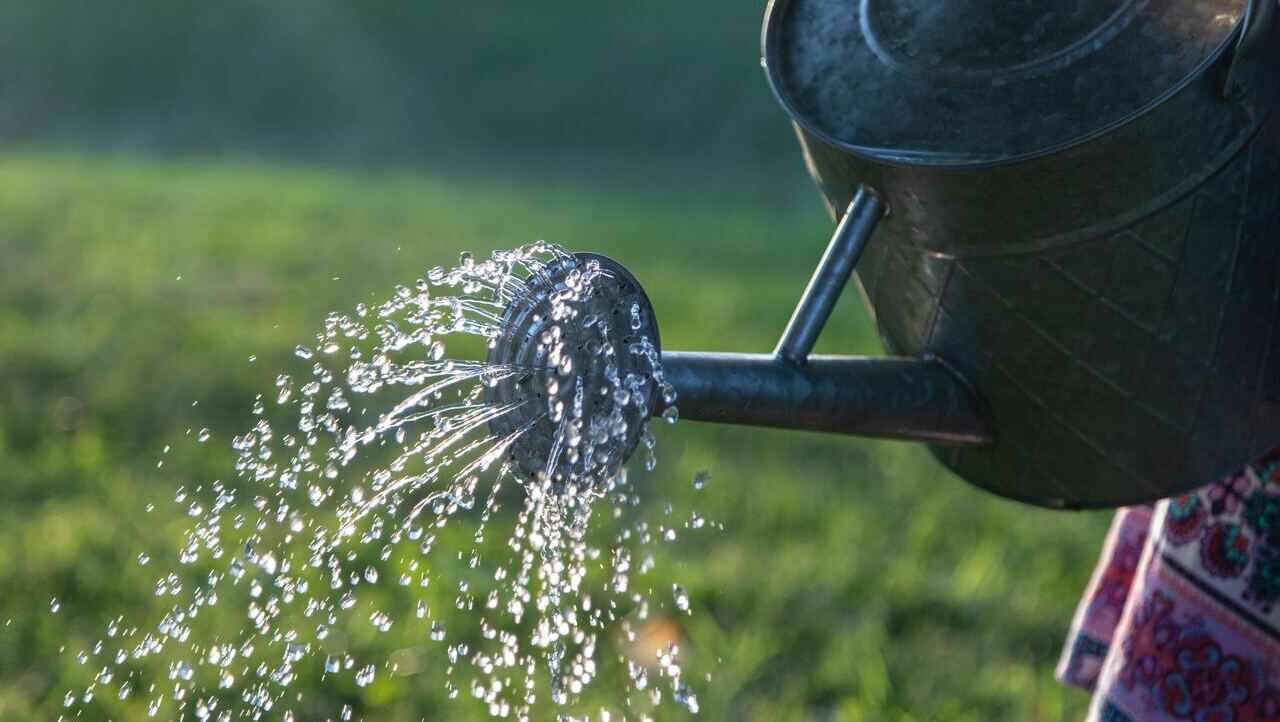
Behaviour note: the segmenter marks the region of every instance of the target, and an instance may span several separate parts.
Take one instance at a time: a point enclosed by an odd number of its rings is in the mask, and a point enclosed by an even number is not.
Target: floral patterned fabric
[[[1245,722],[1280,721],[1280,452],[1279,448],[1243,470],[1201,490],[1160,502],[1153,507],[1130,507],[1117,512],[1100,561],[1078,609],[1058,670],[1060,680],[1095,692],[1087,720],[1105,722]]]

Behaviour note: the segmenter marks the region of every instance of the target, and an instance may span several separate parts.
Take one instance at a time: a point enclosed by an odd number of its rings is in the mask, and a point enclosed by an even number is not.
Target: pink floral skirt
[[[1195,722],[1249,722],[1280,719],[1280,452],[1279,448],[1238,473],[1205,488],[1151,505],[1118,510],[1093,577],[1079,606],[1057,672],[1061,681],[1095,692],[1087,719],[1108,722],[1188,720]]]

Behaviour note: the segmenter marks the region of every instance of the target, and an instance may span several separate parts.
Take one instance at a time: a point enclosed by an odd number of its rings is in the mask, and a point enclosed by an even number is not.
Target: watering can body
[[[628,314],[662,359],[637,392],[642,404],[591,406],[592,417],[626,420],[640,414],[923,441],[958,476],[1002,496],[1056,508],[1111,507],[1159,499],[1212,482],[1280,443],[1280,31],[1275,0],[771,0],[765,22],[762,60],[774,92],[791,117],[808,167],[838,225],[773,354],[685,353],[660,349],[652,308],[638,281],[617,262],[590,253],[561,259],[540,287],[550,294],[584,268],[605,281],[592,286],[590,303]],[[843,289],[855,275],[889,357],[809,356]],[[493,361],[518,359],[554,320],[533,292],[507,310],[508,331],[490,353]],[[551,427],[510,456],[529,475],[581,477],[561,463]],[[580,354],[581,389],[610,369],[594,361],[587,336],[610,329],[613,347],[632,347],[625,323],[561,328]],[[498,400],[569,387],[539,378],[497,386]],[[620,448],[619,463],[636,447],[634,435]]]
[[[859,197],[879,199],[883,216],[856,255],[856,279],[890,354],[941,361],[975,393],[991,432],[983,444],[933,443],[934,455],[963,478],[1006,497],[1059,508],[1108,507],[1152,500],[1205,484],[1240,467],[1280,441],[1280,24],[1272,21],[1275,0],[1156,0],[1129,2],[892,2],[885,0],[773,0],[764,30],[764,61],[771,84],[793,121],[808,167],[836,218]]]

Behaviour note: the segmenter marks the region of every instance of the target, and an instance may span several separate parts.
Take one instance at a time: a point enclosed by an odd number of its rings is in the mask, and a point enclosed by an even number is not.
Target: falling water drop
[[[699,470],[693,477],[692,485],[695,490],[700,490],[704,489],[711,478],[710,472],[706,470]]]
[[[684,587],[678,584],[673,584],[673,595],[675,604],[677,608],[688,613],[690,610],[690,602],[688,593]]]

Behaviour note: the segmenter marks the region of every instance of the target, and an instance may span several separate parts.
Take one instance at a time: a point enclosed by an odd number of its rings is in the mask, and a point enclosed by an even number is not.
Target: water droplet
[[[700,470],[694,474],[692,483],[695,490],[703,490],[711,478],[711,473],[707,470]]]
[[[385,612],[376,611],[371,614],[369,619],[370,623],[380,631],[385,632],[389,631],[392,625],[392,620]]]
[[[684,587],[678,584],[673,584],[673,594],[676,607],[681,610],[686,612],[690,612],[690,602],[688,594]]]
[[[682,684],[676,684],[674,689],[673,696],[676,702],[682,704],[691,714],[697,714],[700,708],[697,698],[690,688]]]

